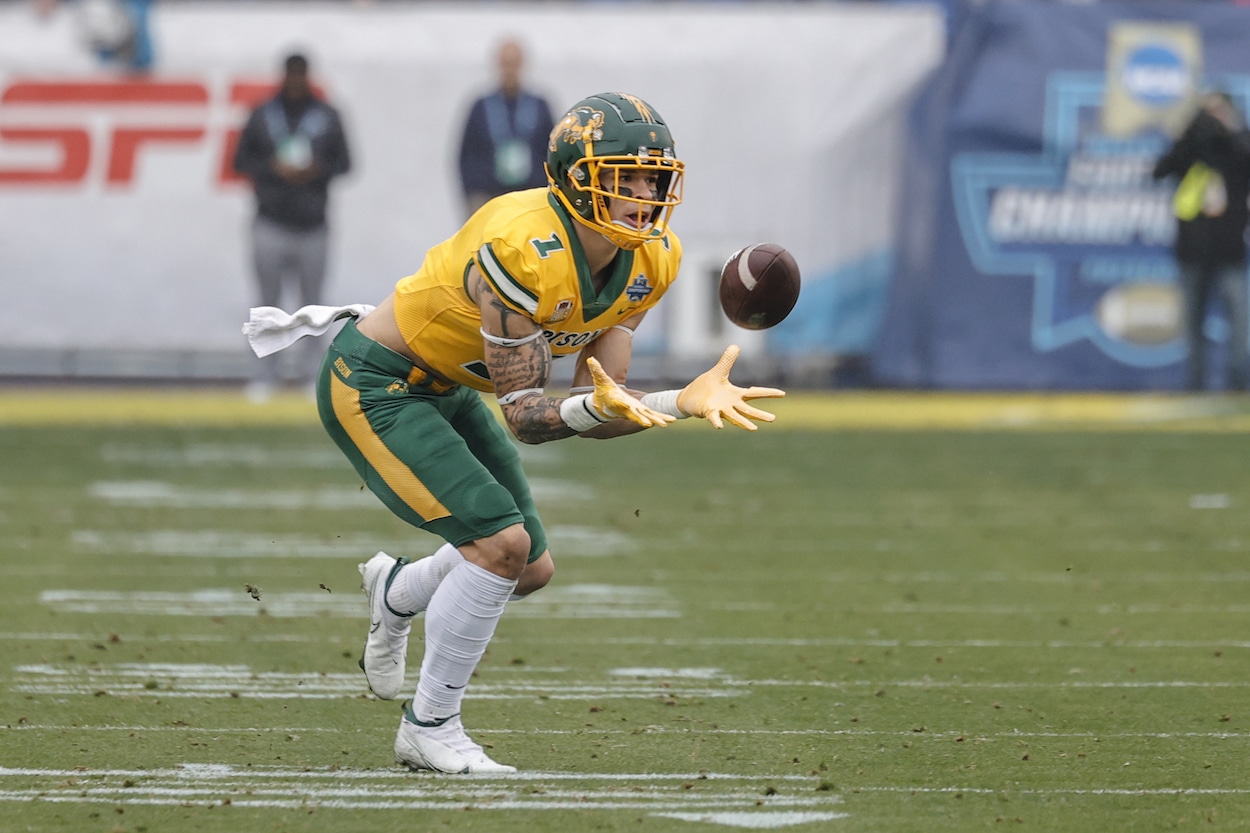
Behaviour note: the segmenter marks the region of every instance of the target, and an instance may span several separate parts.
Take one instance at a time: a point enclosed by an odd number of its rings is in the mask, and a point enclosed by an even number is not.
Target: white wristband
[[[646,393],[640,399],[641,403],[654,410],[679,419],[683,419],[690,416],[678,408],[677,400],[681,390],[667,390],[658,392]]]
[[[578,433],[589,430],[608,421],[606,417],[602,419],[591,403],[591,395],[582,394],[565,398],[560,405],[560,415],[565,424]]]
[[[541,329],[521,338],[517,339],[502,337],[489,333],[483,328],[479,328],[479,332],[486,341],[490,343],[498,346],[511,348],[521,346],[540,337],[544,334]]]

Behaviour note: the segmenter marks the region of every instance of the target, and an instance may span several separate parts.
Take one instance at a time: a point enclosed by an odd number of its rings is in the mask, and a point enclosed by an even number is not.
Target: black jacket
[[[293,229],[313,229],[325,226],[329,180],[350,170],[350,155],[339,115],[333,107],[318,99],[310,99],[300,108],[292,110],[285,107],[280,96],[276,96],[252,111],[241,135],[233,162],[234,169],[251,180],[255,189],[258,215]],[[275,173],[272,167],[280,144],[292,137],[306,139],[310,148],[314,174],[308,182],[293,185]]]
[[[1243,128],[1232,132],[1213,115],[1201,110],[1169,151],[1158,160],[1153,173],[1155,180],[1170,176],[1183,177],[1193,164],[1200,161],[1220,173],[1224,180],[1228,202],[1226,210],[1220,215],[1212,217],[1200,214],[1191,221],[1178,220],[1175,251],[1178,262],[1189,265],[1210,266],[1245,263],[1247,255],[1245,235],[1250,214],[1246,199],[1250,196],[1250,132]]]

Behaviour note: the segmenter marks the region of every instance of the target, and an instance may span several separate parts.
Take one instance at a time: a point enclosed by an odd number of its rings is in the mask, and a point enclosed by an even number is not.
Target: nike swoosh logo
[[[375,633],[380,627],[382,623],[380,620],[376,622],[371,622],[370,633]]]
[[[453,690],[460,690],[465,688],[465,685],[457,686],[452,686],[444,683],[446,689]]]

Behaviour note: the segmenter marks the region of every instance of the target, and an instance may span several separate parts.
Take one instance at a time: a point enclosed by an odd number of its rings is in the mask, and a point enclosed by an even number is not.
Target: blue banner
[[[899,242],[882,325],[871,356],[872,381],[885,386],[976,389],[1179,389],[1185,348],[1180,329],[1180,300],[1171,248],[1176,226],[1170,203],[1176,182],[1152,180],[1153,165],[1192,112],[1193,99],[1205,88],[1218,87],[1230,93],[1244,114],[1250,102],[1250,9],[1219,4],[1108,2],[1091,5],[1021,2],[982,4],[962,17],[947,61],[919,101],[912,119]],[[1217,313],[1208,322],[1208,335],[1222,342],[1228,327]]]

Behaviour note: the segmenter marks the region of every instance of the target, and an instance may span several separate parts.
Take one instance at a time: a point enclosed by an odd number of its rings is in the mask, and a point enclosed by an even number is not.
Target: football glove
[[[586,363],[592,374],[594,389],[590,395],[593,408],[606,418],[625,418],[644,427],[663,427],[675,421],[675,417],[652,409],[644,404],[621,388],[603,369],[597,359],[589,357]]]
[[[780,389],[758,387],[742,388],[733,385],[728,379],[729,373],[740,352],[738,345],[729,345],[713,368],[697,377],[678,394],[677,405],[680,410],[688,414],[705,418],[717,429],[723,428],[723,420],[727,420],[747,430],[758,430],[752,419],[771,423],[775,419],[775,415],[747,404],[751,399],[783,397],[786,393]]]

